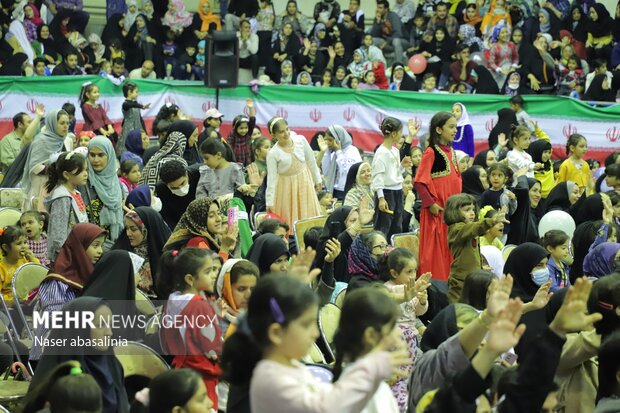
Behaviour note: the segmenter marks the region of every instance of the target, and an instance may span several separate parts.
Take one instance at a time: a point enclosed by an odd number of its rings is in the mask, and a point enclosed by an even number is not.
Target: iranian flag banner
[[[272,85],[252,88],[248,86],[220,90],[218,109],[225,115],[221,132],[226,136],[233,118],[245,112],[245,100],[249,98],[255,102],[257,121],[264,135],[268,135],[265,125],[272,116],[280,116],[287,120],[291,129],[310,139],[316,132],[325,130],[331,124],[341,124],[353,135],[355,146],[371,152],[382,140],[378,125],[387,116],[393,116],[402,120],[415,119],[421,126],[421,134],[427,132],[430,119],[437,111],[450,111],[453,104],[459,102],[464,104],[470,116],[478,149],[486,148],[488,135],[497,120],[497,110],[509,106],[507,97],[494,95],[459,95],[385,91],[355,91],[347,89]],[[527,113],[550,135],[556,157],[564,157],[567,137],[574,133],[580,133],[587,138],[589,150],[586,158],[602,159],[609,153],[620,149],[620,105],[605,107],[593,107],[575,99],[553,96],[525,96]],[[101,95],[99,103],[107,112],[119,132],[121,127],[123,95],[121,86],[116,86],[102,77],[50,77],[42,78],[0,77],[0,136],[7,134],[12,128],[12,117],[20,111],[33,114],[38,103],[42,103],[49,109],[58,108],[67,102],[75,103],[79,131],[82,118],[78,100],[82,84],[89,81],[99,86]],[[216,106],[216,91],[205,87],[201,82],[144,80],[135,82],[139,85],[139,102],[152,104],[150,109],[143,111],[144,120],[150,125],[162,104],[176,104],[189,117],[201,124],[206,110]]]

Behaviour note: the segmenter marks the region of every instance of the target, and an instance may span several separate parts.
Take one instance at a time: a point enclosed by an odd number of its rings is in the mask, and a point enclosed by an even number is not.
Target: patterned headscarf
[[[484,50],[484,45],[481,39],[476,36],[476,32],[475,27],[470,24],[462,24],[459,28],[459,33],[462,38],[462,42],[468,46],[472,47],[475,43],[477,45],[480,51]]]
[[[171,132],[162,148],[159,149],[148,162],[143,169],[139,184],[148,184],[153,190],[159,178],[159,170],[164,163],[174,159],[180,161],[187,167],[187,163],[182,156],[185,150],[187,143],[187,138],[182,132],[174,131],[176,132]]]
[[[359,235],[353,240],[349,253],[348,260],[348,270],[349,274],[360,274],[368,277],[371,279],[375,280],[379,279],[379,264],[376,258],[372,254],[371,252],[364,243]]]
[[[219,250],[219,244],[214,236],[208,231],[207,224],[210,206],[215,202],[217,206],[217,202],[209,197],[205,197],[194,200],[190,203],[180,219],[166,245],[167,246],[171,245],[183,240],[188,240],[196,236],[206,238],[213,249]]]

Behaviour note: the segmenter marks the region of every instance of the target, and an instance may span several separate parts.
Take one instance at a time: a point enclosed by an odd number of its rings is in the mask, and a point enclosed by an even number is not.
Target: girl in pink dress
[[[298,220],[322,215],[321,208],[316,193],[322,189],[322,178],[313,151],[305,138],[290,131],[286,120],[280,117],[274,117],[268,123],[269,132],[277,142],[267,155],[267,180],[266,201],[267,211],[282,216],[291,227]]]

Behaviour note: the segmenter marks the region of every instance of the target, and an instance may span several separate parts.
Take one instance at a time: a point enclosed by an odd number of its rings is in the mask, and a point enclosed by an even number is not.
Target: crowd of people
[[[433,116],[428,125],[387,115],[377,126],[383,138],[372,153],[362,153],[349,130],[337,123],[311,137],[294,132],[283,117],[273,116],[266,125],[257,125],[256,114],[262,102],[249,99],[230,116],[232,129],[226,137],[219,132],[223,115],[217,108],[208,109],[200,125],[188,119],[174,103],[159,107],[150,138],[140,112],[151,105],[140,101],[138,84],[123,78],[122,127],[116,128],[99,102],[99,86],[85,82],[79,96],[79,109],[69,102],[58,108],[37,106],[33,117],[20,111],[13,118],[14,130],[0,140],[1,185],[22,195],[22,213],[18,222],[0,229],[1,321],[12,320],[8,334],[0,338],[0,371],[32,380],[27,394],[15,409],[26,413],[43,411],[134,412],[394,412],[619,412],[620,282],[620,151],[609,153],[603,164],[587,157],[588,137],[575,132],[566,139],[566,158],[554,159],[545,126],[527,113],[527,97],[511,94],[488,135],[488,148],[477,152],[466,106],[458,102]],[[113,349],[136,340],[159,354],[173,369],[146,382],[126,378]],[[38,323],[32,344],[20,340],[32,328],[23,313],[93,315],[99,322],[72,329]],[[148,328],[109,327],[114,316],[140,317],[139,300],[160,308],[151,320],[203,320],[203,324],[160,324],[156,335]],[[424,2],[421,15],[432,14],[427,27],[446,36],[459,29],[455,16],[462,12],[471,22],[471,6],[454,1],[446,23],[437,18],[447,5]],[[498,26],[514,9],[527,10],[528,2],[505,4],[496,0],[480,22],[482,48],[489,29],[505,40],[508,26]],[[13,296],[13,275],[28,262],[48,267],[44,281],[26,298]],[[338,27],[337,2],[317,3],[317,39]],[[182,13],[182,2],[174,2],[167,23],[177,42],[190,41],[194,34],[172,24],[193,19]],[[341,308],[333,340],[328,339],[317,315],[326,306]],[[234,14],[252,2],[230,2],[223,24],[243,27],[250,12]],[[301,17],[297,25],[283,24],[302,38],[315,23]],[[323,216],[324,225],[293,231],[299,220]],[[64,25],[86,26],[87,16],[75,8]],[[130,0],[127,14],[108,20],[114,24],[142,16]],[[375,59],[370,73],[384,66],[380,45],[367,45]],[[389,46],[408,54],[410,43],[394,40]],[[559,0],[544,5],[554,14],[562,14]],[[598,4],[582,3],[576,9],[598,10]],[[81,111],[85,124],[76,126],[76,111]],[[495,71],[510,83],[514,73]],[[79,339],[90,339],[86,345],[70,345]],[[410,241],[394,249],[400,236]],[[305,65],[318,61],[309,52]],[[517,18],[510,20],[515,35]],[[502,80],[490,77],[497,88]],[[395,10],[408,2],[396,1]]]
[[[85,407],[94,412],[207,412],[213,409],[229,412],[354,411],[376,412],[619,411],[617,373],[619,288],[620,151],[609,154],[603,166],[587,157],[587,137],[576,133],[567,138],[565,159],[552,159],[552,145],[542,126],[524,110],[524,97],[511,96],[489,136],[489,148],[476,153],[466,107],[460,102],[433,116],[428,126],[387,116],[377,126],[384,138],[372,154],[361,152],[347,129],[336,124],[310,138],[293,132],[284,118],[273,116],[266,125],[256,125],[257,102],[248,99],[233,120],[229,136],[219,134],[223,113],[211,107],[200,125],[188,120],[174,103],[161,106],[152,127],[158,141],[151,145],[140,112],[150,104],[140,103],[138,85],[124,81],[123,128],[117,131],[98,103],[98,86],[85,83],[79,96],[85,124],[76,128],[74,104],[51,110],[39,105],[34,118],[20,112],[13,118],[14,130],[0,141],[3,186],[23,193],[23,213],[17,223],[0,229],[2,297],[17,333],[0,341],[2,371],[18,359],[25,375],[35,374],[20,411],[34,413],[49,405],[52,412]],[[18,340],[28,323],[16,312],[88,312],[106,321],[119,314],[137,316],[136,297],[163,304],[156,318],[209,319],[209,325],[180,327],[162,323],[158,334],[147,334],[147,329],[108,328],[105,322],[74,330],[38,324],[30,347]],[[140,341],[162,355],[174,369],[147,383],[126,381],[113,349],[127,340]],[[48,267],[46,278],[26,302],[13,296],[12,281],[17,268],[31,262]],[[337,303],[342,311],[333,342],[319,339],[318,308]],[[325,224],[292,235],[297,221],[323,215]],[[310,369],[301,363],[314,348],[328,364]],[[394,249],[394,240],[404,232],[420,240]],[[78,338],[92,338],[92,346],[68,346]],[[551,218],[561,225],[540,226]]]
[[[88,29],[89,14],[85,12],[81,1],[55,0],[49,5],[41,0],[7,0],[0,12],[3,37],[0,49],[0,75],[46,76],[51,75],[100,75],[119,85],[125,78],[202,80],[208,72],[209,35],[218,30],[236,31],[239,42],[239,66],[251,71],[252,77],[264,83],[359,89],[388,89],[426,92],[503,94],[508,95],[540,94],[569,96],[590,101],[616,101],[620,84],[620,6],[611,14],[603,4],[590,0],[550,0],[539,6],[538,2],[495,0],[414,1],[410,0],[377,0],[374,17],[367,19],[360,7],[360,0],[350,0],[347,8],[336,0],[321,0],[316,3],[312,17],[304,15],[295,0],[287,1],[285,10],[277,10],[271,0],[200,0],[196,13],[189,12],[182,1],[129,0],[109,9],[106,23],[101,34]],[[410,69],[407,63],[413,55],[418,63]]]

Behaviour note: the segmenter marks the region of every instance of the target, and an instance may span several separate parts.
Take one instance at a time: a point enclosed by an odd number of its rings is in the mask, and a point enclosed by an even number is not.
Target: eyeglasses
[[[376,245],[372,247],[372,249],[381,248],[383,250],[385,250],[388,246],[388,244],[386,243],[383,243]]]

